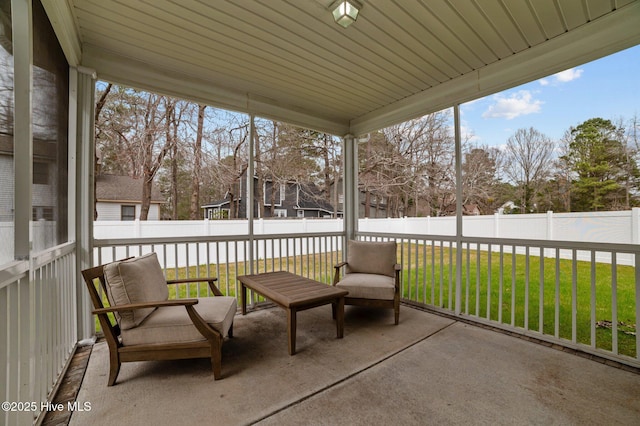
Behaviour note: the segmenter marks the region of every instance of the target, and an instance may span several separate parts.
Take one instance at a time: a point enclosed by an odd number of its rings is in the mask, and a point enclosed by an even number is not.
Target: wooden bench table
[[[349,292],[320,282],[287,272],[272,272],[250,275],[238,276],[241,286],[242,315],[246,315],[247,288],[261,295],[287,311],[288,331],[288,349],[290,355],[294,355],[296,346],[296,312],[331,303],[334,309],[337,329],[337,338],[343,338],[344,330],[344,298]]]

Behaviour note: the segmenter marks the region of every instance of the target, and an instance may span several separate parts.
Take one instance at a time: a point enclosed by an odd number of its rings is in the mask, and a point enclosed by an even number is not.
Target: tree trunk
[[[200,211],[199,205],[200,193],[202,153],[202,144],[204,120],[206,105],[198,105],[198,119],[196,139],[194,149],[194,166],[192,178],[191,198],[190,209],[190,220],[196,220],[200,218],[199,209]]]
[[[154,158],[154,148],[158,123],[156,123],[156,115],[159,105],[163,98],[150,95],[148,99],[145,114],[143,145],[144,158],[143,163],[143,184],[141,205],[140,220],[147,220],[150,206],[152,190],[153,180],[163,161],[166,155],[172,149],[172,139],[165,139],[164,145],[158,154]]]
[[[154,173],[151,159],[153,142],[151,140],[151,136],[148,132],[145,136],[145,151],[147,151],[145,158],[143,174],[143,181],[141,203],[140,220],[147,220],[150,207],[151,195]]]
[[[262,152],[261,143],[259,135],[255,131],[255,170],[257,178],[257,184],[256,184],[254,196],[257,201],[257,207],[258,217],[264,217],[265,210],[264,203],[263,191],[264,179],[264,173],[262,165]],[[274,138],[275,136],[276,122],[273,122],[274,130]]]
[[[170,178],[171,216],[172,220],[178,220],[178,184],[177,145],[176,141],[177,139],[177,126],[175,112],[175,103],[171,103],[167,105],[166,114],[167,127],[166,132],[166,139],[172,141],[170,168]]]

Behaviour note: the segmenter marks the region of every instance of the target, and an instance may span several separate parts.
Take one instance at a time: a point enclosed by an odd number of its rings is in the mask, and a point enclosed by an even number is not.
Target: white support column
[[[347,240],[354,239],[357,231],[358,218],[359,214],[358,203],[358,164],[357,143],[355,138],[352,134],[348,134],[343,137],[344,169],[344,224],[344,228]],[[343,252],[347,249],[344,247]]]
[[[32,81],[33,47],[32,0],[13,0],[11,3],[14,70],[14,144],[14,255],[16,260],[30,260],[31,240],[30,226],[32,215],[32,168],[33,148],[32,125]],[[30,267],[29,282],[19,285],[13,300],[17,302],[13,308],[15,313],[11,323],[18,331],[17,343],[8,358],[19,358],[15,375],[18,380],[16,401],[35,401],[35,390],[31,383],[35,380],[35,361],[33,357],[36,332],[35,303],[32,296],[35,292],[33,273]],[[32,412],[20,412],[11,417],[19,424],[29,424],[33,422]]]
[[[31,241],[30,226],[32,215],[32,174],[33,166],[32,162],[33,152],[32,123],[32,64],[33,60],[32,13],[31,0],[12,1],[12,20],[14,63],[14,195],[14,250],[15,260],[28,260],[30,256]]]
[[[73,131],[77,128],[78,100],[78,74],[75,68],[70,67],[69,72],[69,90],[68,145],[68,228],[68,241],[76,241],[77,233],[76,225],[77,217],[77,197],[76,182],[78,181],[77,168],[77,132]]]
[[[462,211],[463,207],[462,168],[462,160],[460,118],[459,105],[455,103],[454,108],[455,146],[456,193],[456,283],[455,312],[458,316],[461,312],[462,271],[462,246],[463,226]]]
[[[77,271],[76,275],[78,341],[91,337],[94,333],[95,324],[92,320],[90,300],[83,280],[80,274],[81,270],[93,266],[93,231],[94,209],[95,153],[94,128],[95,92],[95,80],[96,76],[94,71],[80,68],[70,73],[76,76],[76,113],[76,172],[77,179],[74,183],[76,192],[76,220],[75,224]],[[70,129],[70,135],[75,129]]]
[[[255,162],[255,119],[254,115],[250,115],[249,155],[246,182],[247,180],[246,209],[248,222],[249,246],[248,250],[249,264],[249,273],[254,274],[254,232],[254,195],[255,191],[254,184]]]

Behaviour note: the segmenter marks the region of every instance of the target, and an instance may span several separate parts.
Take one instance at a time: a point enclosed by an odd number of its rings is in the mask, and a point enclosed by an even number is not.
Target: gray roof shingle
[[[133,178],[128,176],[108,175],[98,175],[96,178],[96,200],[106,202],[141,202],[143,180]],[[166,201],[157,187],[153,186],[151,201],[153,203],[163,203]]]

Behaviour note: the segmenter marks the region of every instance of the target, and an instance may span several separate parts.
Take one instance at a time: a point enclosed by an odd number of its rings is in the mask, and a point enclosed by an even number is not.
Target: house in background
[[[333,206],[324,197],[321,190],[315,184],[290,181],[285,183],[275,183],[271,181],[266,181],[262,188],[264,210],[260,214],[257,201],[254,202],[255,217],[274,218],[323,218],[342,217],[342,209],[335,212]],[[203,206],[205,219],[228,219],[231,215],[231,202],[235,203],[236,218],[246,218],[246,214],[245,179],[241,179],[239,183],[234,190],[237,196],[232,196],[231,191],[222,199]],[[254,178],[254,186],[259,182]]]
[[[96,176],[96,199],[97,221],[104,221],[108,220],[117,221],[123,221],[139,219],[141,209],[142,179],[137,179],[127,176],[123,176],[102,174]],[[151,202],[148,215],[148,220],[160,220],[160,207],[165,201],[158,189],[154,187],[152,190]]]

